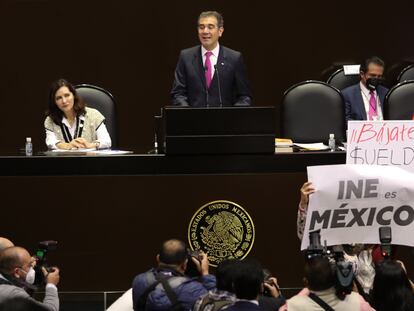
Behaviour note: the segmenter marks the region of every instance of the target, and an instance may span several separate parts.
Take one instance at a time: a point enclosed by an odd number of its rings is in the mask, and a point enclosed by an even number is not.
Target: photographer
[[[216,287],[216,280],[214,276],[209,274],[209,262],[206,254],[201,253],[199,258],[189,257],[185,243],[176,239],[172,239],[163,243],[162,247],[159,253],[156,257],[158,267],[136,276],[133,282],[133,306],[135,311],[142,310],[190,310],[197,299],[212,289]],[[201,276],[197,280],[184,275],[189,259],[195,264]]]
[[[195,311],[214,311],[223,309],[235,303],[236,299],[236,296],[234,292],[233,286],[235,275],[239,261],[238,259],[228,259],[219,263],[217,267],[215,275],[216,277],[217,288],[210,290],[207,294],[202,296],[196,301],[192,310]]]
[[[8,239],[3,237],[0,237],[0,251],[1,251],[6,248],[11,247],[15,245]]]
[[[307,260],[304,271],[305,277],[305,288],[298,294],[287,301],[285,305],[278,310],[281,311],[311,310],[344,311],[349,310],[374,311],[368,303],[357,292],[352,292],[344,297],[343,301],[337,296],[335,287],[337,280],[332,264],[326,256],[313,256]]]
[[[43,271],[46,283],[45,292],[45,296],[42,303],[33,299],[27,292],[32,292],[37,288],[33,286],[35,278],[35,272],[33,268],[34,264],[34,260],[26,249],[13,246],[15,247],[9,247],[0,252],[0,303],[12,298],[19,297],[25,298],[50,311],[59,311],[59,301],[57,288],[56,286],[59,282],[60,277],[58,268],[53,268],[53,272],[48,273],[44,268]]]
[[[352,263],[354,265],[355,273],[355,283],[358,289],[359,293],[367,299],[369,298],[369,293],[372,288],[375,275],[375,264],[373,260],[373,254],[378,253],[379,247],[372,245],[355,244],[353,245],[345,245],[337,246],[342,248],[345,260]],[[300,189],[300,201],[297,216],[297,234],[300,240],[302,240],[305,228],[309,200],[309,196],[317,191],[311,182],[305,182]],[[379,258],[376,260],[381,260],[384,258]]]
[[[263,286],[264,288],[263,293],[258,297],[259,306],[264,310],[278,310],[281,306],[285,304],[285,299],[282,295],[276,278],[271,274],[269,270],[263,268],[264,278]]]

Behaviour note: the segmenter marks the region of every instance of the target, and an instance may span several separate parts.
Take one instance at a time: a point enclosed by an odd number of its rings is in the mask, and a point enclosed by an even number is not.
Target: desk
[[[126,290],[130,285],[134,276],[155,264],[155,256],[162,241],[168,238],[176,237],[186,240],[189,221],[197,209],[209,202],[217,200],[231,200],[243,206],[252,217],[256,230],[256,239],[250,255],[258,259],[277,276],[282,287],[301,287],[303,261],[299,249],[299,241],[296,235],[296,216],[300,185],[306,180],[306,165],[340,164],[345,162],[345,152],[312,152],[301,153],[265,155],[170,156],[160,155],[72,156],[0,156],[0,187],[2,214],[1,234],[33,251],[38,241],[52,239],[59,241],[58,249],[48,254],[49,263],[58,265],[62,272],[60,289],[70,291]]]
[[[306,172],[306,166],[337,164],[345,163],[346,152],[296,152],[294,153],[284,153],[272,155],[209,155],[175,156],[159,154],[133,154],[106,156],[0,156],[0,176],[51,176],[76,175],[80,176],[91,175],[114,175],[118,176],[131,175],[162,175],[203,174],[246,174]]]

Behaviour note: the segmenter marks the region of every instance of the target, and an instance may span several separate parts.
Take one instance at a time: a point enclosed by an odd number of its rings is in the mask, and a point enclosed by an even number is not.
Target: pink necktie
[[[377,117],[377,104],[376,97],[374,91],[370,91],[369,109],[368,114],[368,120],[374,120],[374,117]]]
[[[206,84],[207,88],[209,88],[211,83],[212,77],[212,68],[210,60],[210,56],[214,54],[210,51],[209,51],[205,53],[206,58],[205,61],[205,74]]]

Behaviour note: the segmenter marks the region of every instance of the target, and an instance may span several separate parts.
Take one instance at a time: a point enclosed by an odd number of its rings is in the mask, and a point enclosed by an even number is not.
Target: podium
[[[164,148],[164,152],[168,155],[181,154],[273,154],[275,149],[274,143],[275,133],[275,108],[271,106],[263,107],[211,107],[199,108],[168,106],[163,108],[160,128],[159,132],[160,142]]]

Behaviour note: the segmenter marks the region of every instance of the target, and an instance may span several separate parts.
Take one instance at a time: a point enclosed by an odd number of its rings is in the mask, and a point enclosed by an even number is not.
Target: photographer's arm
[[[197,268],[197,269],[202,276],[208,275],[209,273],[209,263],[207,254],[206,254],[202,252],[200,254],[201,260],[197,259],[198,258],[191,257],[192,261],[193,261]]]
[[[275,277],[271,277],[265,282],[264,283],[264,287],[266,287],[269,291],[270,295],[275,298],[276,298],[282,295],[281,294],[279,286]]]
[[[42,268],[43,272],[45,276],[46,285],[45,290],[45,296],[43,300],[43,304],[42,305],[51,311],[58,311],[59,309],[59,300],[57,287],[56,287],[59,282],[60,279],[59,270],[57,267],[53,267],[49,273],[45,268]]]

